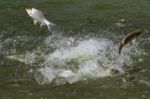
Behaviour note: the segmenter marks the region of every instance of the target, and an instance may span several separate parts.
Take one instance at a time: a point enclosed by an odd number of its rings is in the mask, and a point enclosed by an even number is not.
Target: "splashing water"
[[[6,58],[14,60],[19,60],[17,61],[22,62],[26,64],[33,64],[36,60],[34,59],[38,56],[35,55],[35,53],[28,52],[24,55],[14,55],[6,56]]]
[[[80,81],[90,79],[100,78],[113,75],[112,74],[112,70],[116,70],[120,72],[120,73],[124,73],[124,65],[131,66],[134,62],[132,58],[132,56],[136,55],[142,55],[146,53],[139,47],[139,43],[144,42],[145,42],[145,39],[140,41],[140,40],[133,41],[132,44],[128,44],[123,50],[123,51],[122,55],[118,56],[118,45],[113,42],[114,41],[106,38],[96,38],[88,36],[85,37],[87,38],[80,38],[76,39],[76,37],[68,37],[68,38],[63,36],[60,32],[58,36],[58,34],[54,34],[45,38],[44,42],[45,43],[48,49],[49,47],[54,49],[52,52],[48,52],[48,54],[40,50],[40,45],[35,51],[31,52],[27,52],[26,54],[22,55],[17,55],[7,56],[7,58],[12,59],[14,59],[27,64],[31,64],[31,65],[39,61],[38,59],[42,59],[43,61],[39,64],[37,65],[41,65],[41,68],[35,70],[35,72],[34,76],[38,83],[41,84],[46,84],[53,83],[59,85],[69,83],[71,84]],[[37,53],[41,55],[39,55],[35,54]]]
[[[101,39],[91,38],[75,40],[75,38],[68,38],[67,42],[63,42],[64,38],[60,40],[60,38],[56,40],[55,46],[52,44],[47,42],[48,40],[49,42],[50,37],[47,37],[45,42],[48,46],[52,46],[56,48],[53,52],[48,54],[45,59],[44,64],[43,62],[44,67],[39,69],[36,74],[35,77],[39,84],[41,84],[54,83],[60,85],[60,84],[71,83],[69,84],[83,80],[99,78],[109,76],[113,75],[112,74],[112,69],[116,70],[123,74],[124,70],[124,65],[130,65],[133,63],[132,59],[129,54],[133,49],[133,55],[138,55],[143,54],[141,49],[138,48],[138,46],[137,42],[133,42],[133,44],[129,44],[124,50],[123,54],[120,56],[118,56],[118,45],[117,45],[112,41],[108,39]],[[62,47],[63,43],[69,43],[66,47]],[[57,40],[58,40],[60,41],[58,43]],[[74,42],[72,43],[69,42]]]

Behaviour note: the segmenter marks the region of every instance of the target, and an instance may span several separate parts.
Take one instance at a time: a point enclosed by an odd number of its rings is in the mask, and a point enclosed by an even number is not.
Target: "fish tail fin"
[[[48,30],[51,31],[55,28],[56,25],[52,23],[48,23],[50,24],[47,24]]]
[[[119,48],[119,52],[118,50],[119,55],[120,55],[123,48],[124,44],[120,43]]]
[[[47,26],[49,31],[51,32],[54,28],[56,25],[54,23],[50,22],[47,20],[43,20],[44,22]]]

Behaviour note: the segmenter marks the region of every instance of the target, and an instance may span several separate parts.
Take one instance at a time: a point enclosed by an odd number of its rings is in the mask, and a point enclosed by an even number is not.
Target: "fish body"
[[[120,55],[123,48],[123,47],[135,38],[141,34],[143,30],[141,29],[136,29],[136,30],[129,33],[121,40],[119,48],[119,55]]]
[[[34,8],[30,8],[32,9],[26,9],[26,10],[28,14],[33,20],[35,25],[38,23],[36,22],[39,22],[41,27],[44,25],[48,25],[47,26],[50,32],[51,30],[51,26],[55,25],[54,24],[50,22],[46,19],[41,11]]]

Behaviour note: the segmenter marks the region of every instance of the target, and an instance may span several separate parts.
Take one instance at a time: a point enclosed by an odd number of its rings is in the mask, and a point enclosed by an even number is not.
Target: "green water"
[[[55,23],[60,25],[67,31],[72,31],[77,35],[83,34],[94,33],[101,36],[101,31],[109,30],[111,34],[103,34],[104,37],[113,38],[112,35],[120,35],[129,31],[135,28],[142,28],[146,30],[146,31],[150,31],[150,1],[148,0],[90,0],[29,0],[0,0],[0,33],[5,35],[0,37],[0,41],[4,41],[8,38],[12,38],[16,39],[16,36],[26,35],[31,38],[27,41],[23,40],[17,43],[16,47],[17,51],[17,54],[24,53],[27,51],[31,51],[41,44],[44,38],[51,34],[45,27],[41,28],[38,26],[34,26],[32,20],[28,16],[24,9],[34,7],[43,11],[48,20]],[[150,99],[150,75],[150,60],[150,45],[148,44],[143,45],[144,50],[147,54],[138,57],[134,57],[136,61],[140,57],[143,59],[143,62],[136,62],[133,67],[133,68],[126,71],[125,74],[119,75],[112,77],[88,80],[89,81],[81,81],[70,85],[68,84],[60,86],[50,85],[39,85],[36,81],[32,74],[28,73],[29,69],[32,68],[31,66],[17,61],[5,58],[4,56],[10,54],[10,49],[12,49],[12,43],[6,43],[1,50],[0,55],[0,99]],[[122,18],[126,19],[128,22],[127,26],[123,28],[118,28],[114,27],[115,23]],[[149,32],[143,34],[142,37],[145,38],[150,36]],[[126,83],[123,82],[123,78],[127,79]],[[132,76],[136,77],[132,81]]]

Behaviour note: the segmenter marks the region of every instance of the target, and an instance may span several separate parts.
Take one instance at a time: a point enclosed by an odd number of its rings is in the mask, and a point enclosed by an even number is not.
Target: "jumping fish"
[[[119,47],[119,55],[120,55],[122,50],[124,46],[125,45],[129,43],[131,41],[142,33],[143,29],[137,29],[127,34],[121,41]]]
[[[30,8],[32,9],[26,9],[26,10],[28,14],[33,20],[34,24],[36,25],[38,21],[40,23],[40,27],[44,26],[42,25],[47,25],[49,31],[51,31],[52,27],[56,24],[54,24],[50,22],[46,19],[41,11],[34,8]]]

